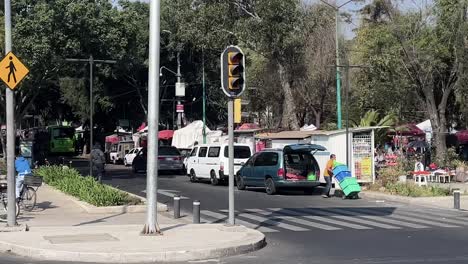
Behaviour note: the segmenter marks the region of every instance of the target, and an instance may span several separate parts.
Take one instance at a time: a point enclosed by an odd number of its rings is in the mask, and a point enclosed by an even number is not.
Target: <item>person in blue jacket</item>
[[[20,155],[16,158],[15,163],[15,168],[17,173],[16,182],[16,198],[19,198],[21,190],[23,187],[24,179],[25,175],[30,174],[32,173],[29,161]]]

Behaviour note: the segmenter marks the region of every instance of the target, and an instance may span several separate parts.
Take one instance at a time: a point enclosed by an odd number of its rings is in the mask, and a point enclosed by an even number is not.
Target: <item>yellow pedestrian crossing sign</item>
[[[28,68],[10,51],[3,59],[0,63],[0,77],[11,90],[14,90],[20,81],[24,79],[24,78],[29,72]]]

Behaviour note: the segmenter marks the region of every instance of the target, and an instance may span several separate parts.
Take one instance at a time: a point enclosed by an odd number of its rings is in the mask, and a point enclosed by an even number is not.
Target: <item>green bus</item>
[[[76,145],[75,130],[72,126],[63,126],[55,125],[53,126],[48,126],[47,129],[49,136],[49,154],[54,155],[70,155],[75,154],[76,149]]]

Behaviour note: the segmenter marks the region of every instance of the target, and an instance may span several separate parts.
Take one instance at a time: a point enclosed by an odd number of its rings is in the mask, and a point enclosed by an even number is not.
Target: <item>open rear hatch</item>
[[[316,160],[313,155],[318,151],[324,151],[327,149],[321,145],[311,144],[296,144],[285,146],[283,150],[284,156],[285,180],[297,181],[306,180],[318,181],[320,176],[320,169],[318,164]]]

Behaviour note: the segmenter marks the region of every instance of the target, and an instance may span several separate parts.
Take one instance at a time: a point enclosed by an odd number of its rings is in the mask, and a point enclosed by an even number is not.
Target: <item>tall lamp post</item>
[[[94,105],[93,80],[93,69],[94,63],[114,64],[117,62],[114,60],[95,60],[92,55],[87,59],[83,59],[69,58],[65,59],[66,61],[71,62],[82,62],[89,63],[90,69],[90,76],[89,74],[90,82],[89,92],[90,94],[90,145],[89,143],[90,149],[90,153],[93,145],[93,131],[94,123],[93,125]],[[92,166],[92,159],[91,155],[90,155],[89,160],[89,174],[92,178],[93,175]],[[100,183],[102,179],[98,179]]]
[[[325,0],[319,0],[323,3],[335,10],[335,16],[336,30],[335,34],[336,61],[336,90],[337,96],[336,94],[337,100],[337,125],[338,129],[342,129],[341,100],[341,77],[340,68],[338,65],[340,64],[339,47],[339,34],[340,30],[339,11],[340,9],[354,0],[349,0],[344,3],[345,4],[339,5],[334,5],[329,3]]]

